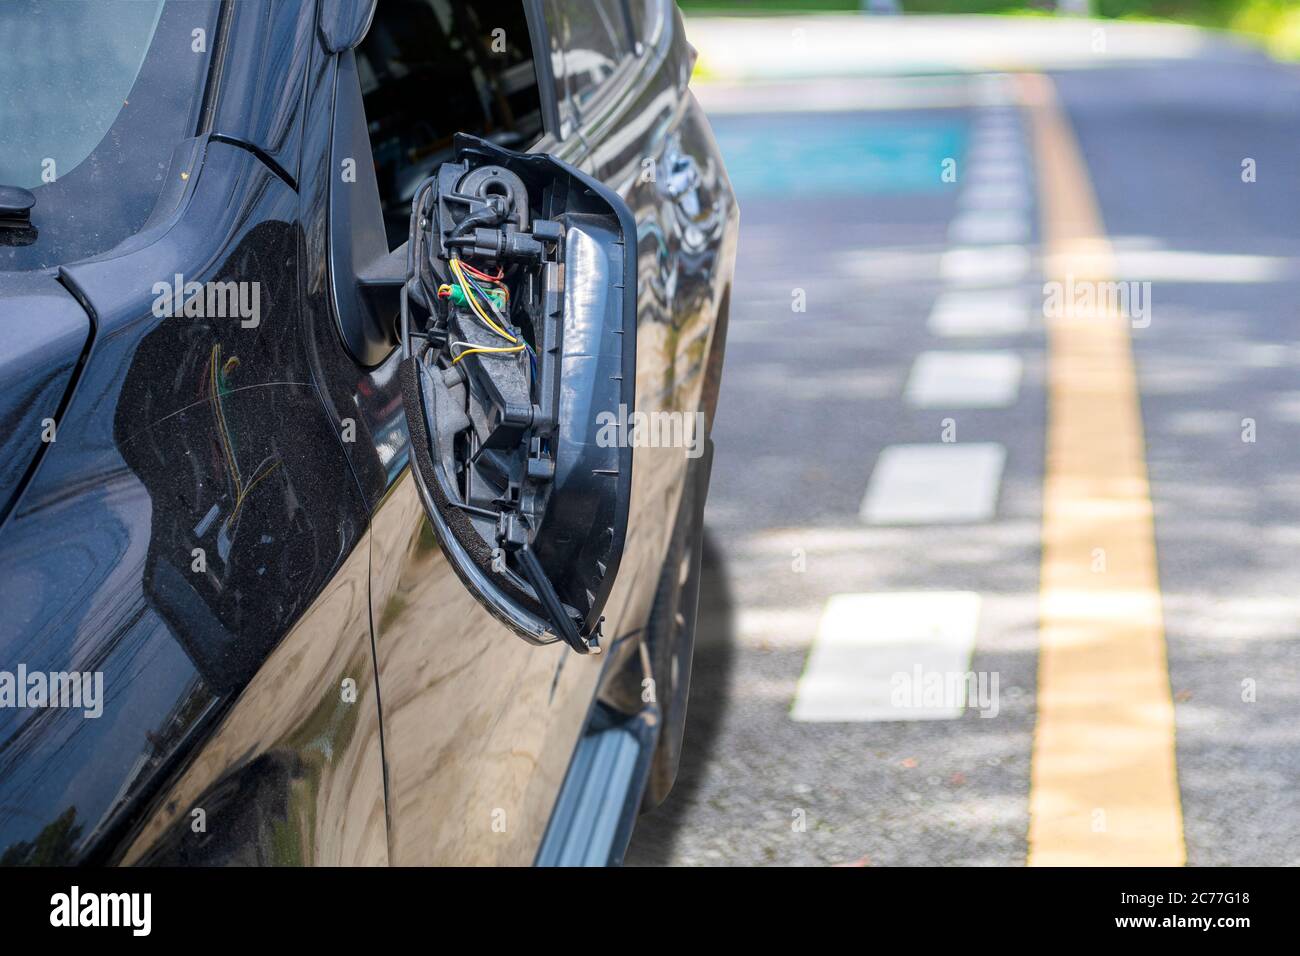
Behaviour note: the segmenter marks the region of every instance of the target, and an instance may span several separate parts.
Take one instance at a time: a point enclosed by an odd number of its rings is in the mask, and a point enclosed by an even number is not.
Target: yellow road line
[[[1017,81],[1032,127],[1036,150],[1046,281],[1060,283],[1066,302],[1080,303],[1049,319],[1049,412],[1043,512],[1038,707],[1031,771],[1029,865],[1181,865],[1186,861],[1175,759],[1174,726],[1141,417],[1127,318],[1104,301],[1091,305],[1067,295],[1115,280],[1112,256],[1083,161],[1049,77],[1025,74]]]

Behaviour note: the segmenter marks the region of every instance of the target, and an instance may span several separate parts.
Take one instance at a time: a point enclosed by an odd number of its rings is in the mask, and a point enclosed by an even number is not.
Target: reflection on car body
[[[695,590],[659,585],[697,562],[712,449],[693,459],[680,448],[640,447],[627,451],[626,530],[597,611],[601,654],[574,654],[554,618],[534,613],[544,644],[528,643],[474,587],[422,494],[401,367],[397,305],[418,185],[458,158],[456,133],[468,134],[505,168],[568,170],[627,216],[636,257],[628,325],[637,411],[713,415],[738,225],[735,203],[706,120],[685,86],[693,58],[674,7],[660,0],[532,1],[485,9],[444,0],[148,4],[107,30],[115,6],[94,1],[69,18],[57,43],[85,43],[110,88],[125,83],[130,94],[105,115],[95,143],[67,138],[74,114],[27,126],[0,161],[0,182],[31,195],[30,222],[0,227],[0,408],[5,427],[0,483],[0,668],[102,673],[105,699],[99,720],[69,710],[0,708],[0,861],[9,864],[141,863],[413,864],[618,862],[639,808],[663,800],[675,772],[690,670]],[[154,283],[257,284],[258,321],[155,306]],[[30,38],[19,64],[0,65],[0,103],[14,111],[22,72],[51,49],[27,24],[51,13],[38,2],[6,5],[0,18]],[[575,257],[560,288],[573,293],[594,274]]]

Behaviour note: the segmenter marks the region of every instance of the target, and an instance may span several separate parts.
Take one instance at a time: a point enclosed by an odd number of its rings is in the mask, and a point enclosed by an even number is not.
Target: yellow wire
[[[463,274],[457,259],[451,257],[449,264],[453,272],[459,280],[466,299],[477,316],[493,330],[512,343],[517,343],[517,339],[499,326],[483,311],[476,298],[468,281]]]
[[[450,263],[454,272],[459,280],[467,301],[478,316],[493,330],[512,343],[517,342],[516,338],[497,325],[487,314],[478,303],[477,298],[456,259],[449,259]]]
[[[467,355],[478,353],[512,353],[520,351],[526,347],[522,344],[511,347],[474,347],[461,352],[454,358],[450,364],[454,365]]]

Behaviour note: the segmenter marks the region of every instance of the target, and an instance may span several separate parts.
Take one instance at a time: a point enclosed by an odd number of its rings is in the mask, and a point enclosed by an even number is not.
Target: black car
[[[602,864],[620,861],[638,811],[661,802],[675,779],[691,668],[702,529],[737,232],[737,207],[707,121],[687,88],[694,60],[675,7],[664,0],[415,0],[14,2],[0,6],[0,639],[0,862],[7,864]]]

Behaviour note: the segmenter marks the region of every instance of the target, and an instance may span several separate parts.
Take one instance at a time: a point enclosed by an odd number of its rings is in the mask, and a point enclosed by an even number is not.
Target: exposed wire
[[[492,276],[474,267],[467,262],[461,261],[460,263],[462,268],[471,275],[489,282],[500,283],[504,277],[504,271],[499,266],[497,276]]]
[[[479,283],[465,262],[460,261],[461,270],[466,274],[467,280],[482,300],[486,300],[492,309],[494,318],[502,325],[507,327],[511,325],[500,311],[509,300],[509,291],[502,281],[496,280],[486,280],[488,287],[486,291]],[[501,293],[501,302],[497,303],[496,299],[489,293]]]
[[[480,299],[484,301],[493,314],[494,318],[503,326],[510,326],[509,322],[501,312],[496,303],[486,291],[471,277],[467,279]]]
[[[470,276],[469,281],[472,287],[486,303],[502,326],[509,324],[497,307],[494,301]],[[533,348],[527,341],[523,340],[528,352],[533,377],[535,381],[538,375],[536,354]],[[459,262],[466,274],[473,273],[483,275],[483,273],[464,262]],[[503,289],[505,288],[498,280],[492,279],[493,284]],[[499,271],[500,276],[504,273]]]
[[[452,273],[458,278],[472,310],[487,326],[511,343],[517,343],[518,339],[500,326],[489,317],[470,290],[477,287],[461,268],[460,259],[453,257],[448,260]],[[480,288],[478,292],[484,296],[484,300],[488,302],[490,308],[495,309]]]
[[[449,348],[453,348],[458,345],[463,346],[472,346],[457,354],[450,364],[454,366],[463,358],[469,355],[479,353],[516,353],[525,349],[526,345],[522,343],[514,346],[504,347],[496,347],[476,346],[472,343],[457,340],[449,344]]]
[[[439,298],[450,298],[454,304],[468,307],[468,294],[459,284],[443,284],[438,287],[437,294]],[[504,325],[509,324],[499,315],[499,310],[504,304],[504,290],[496,287],[490,287],[486,292],[479,288],[475,287],[480,294],[480,299],[485,299],[494,307],[493,312],[497,319]]]

